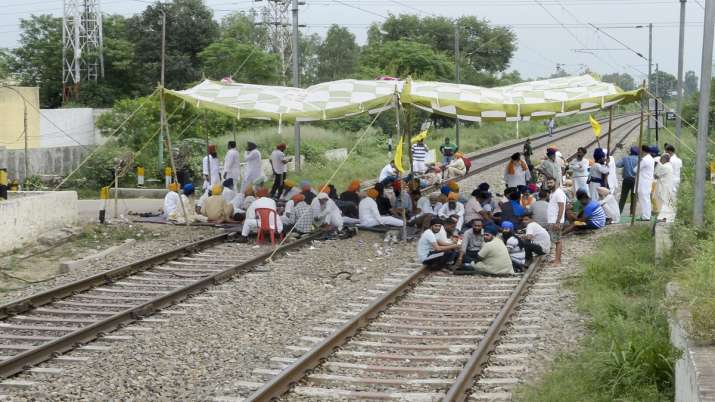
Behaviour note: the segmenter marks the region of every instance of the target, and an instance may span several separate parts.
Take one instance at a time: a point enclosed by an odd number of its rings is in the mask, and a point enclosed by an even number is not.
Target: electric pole
[[[715,0],[705,0],[705,12],[703,32],[703,45],[701,66],[700,89],[698,115],[697,145],[696,152],[695,180],[694,187],[695,191],[694,198],[693,221],[695,225],[702,226],[704,222],[704,195],[706,176],[706,163],[708,143],[710,103],[710,95],[712,75],[713,39],[715,25]]]
[[[455,23],[454,42],[455,68],[455,72],[456,84],[460,85],[460,76],[461,72],[460,63],[460,40],[459,23],[458,19]],[[457,109],[455,107],[456,116],[455,125],[455,130],[457,150],[460,146],[460,122]]]
[[[102,17],[99,0],[63,0],[62,54],[62,63],[63,103],[78,98],[82,81],[94,81],[104,77]]]
[[[652,54],[653,29],[653,24],[650,22],[648,26],[649,30],[649,42],[648,65],[648,81],[647,90],[650,92],[652,88]],[[650,144],[651,140],[651,128],[649,122],[647,132],[647,143]],[[648,122],[652,121],[651,120],[650,111],[650,102],[648,102],[649,113],[648,114]],[[646,98],[650,99],[650,95]]]
[[[166,13],[162,6],[161,12],[162,14],[162,31],[161,54],[161,73],[160,77],[161,83],[160,108],[160,130],[158,148],[158,166],[159,174],[162,174],[164,167],[163,157],[164,151],[164,141],[165,119],[165,101],[164,97],[165,75],[165,63],[166,41]]]
[[[677,115],[675,120],[675,131],[677,139],[681,137],[682,124],[680,116],[682,115],[683,99],[683,80],[684,58],[685,15],[686,9],[686,4],[687,0],[680,0],[680,16],[679,39],[678,73],[677,90],[677,100],[676,111]]]
[[[292,43],[292,63],[293,85],[296,89],[300,87],[300,61],[299,57],[300,53],[299,46],[299,0],[292,0],[292,20],[293,24]],[[300,125],[297,118],[294,123],[295,147],[295,168],[296,172],[299,172],[301,168],[301,144]]]

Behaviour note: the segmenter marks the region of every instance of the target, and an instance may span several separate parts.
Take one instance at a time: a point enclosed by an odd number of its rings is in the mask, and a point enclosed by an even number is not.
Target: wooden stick
[[[642,140],[644,129],[644,103],[642,99],[641,103],[640,122],[640,129],[638,143],[639,154],[638,155],[638,163],[636,169],[636,180],[634,189],[631,194],[631,210],[632,214],[631,223],[632,227],[635,223],[635,213],[637,206],[637,195],[639,183],[640,170],[640,166],[642,155],[641,146],[642,148]],[[645,89],[645,82],[644,80],[642,89]]]

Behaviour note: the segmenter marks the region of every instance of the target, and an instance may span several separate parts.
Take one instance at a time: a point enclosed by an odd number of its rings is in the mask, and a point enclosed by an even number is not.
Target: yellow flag
[[[601,132],[601,126],[599,122],[591,115],[589,115],[589,120],[595,134],[596,138],[600,138]]]
[[[427,139],[426,138],[428,134],[428,130],[424,130],[417,135],[413,137],[412,136],[411,143],[413,143],[413,144],[425,139]]]
[[[397,170],[401,173],[405,172],[402,166],[403,149],[404,143],[404,136],[400,136],[400,139],[395,151],[394,160],[395,165]]]

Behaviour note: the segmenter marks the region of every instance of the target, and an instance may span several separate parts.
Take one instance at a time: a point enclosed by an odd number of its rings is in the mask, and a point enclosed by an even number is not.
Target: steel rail
[[[275,254],[285,252],[318,238],[323,233],[319,231],[260,255],[250,260],[226,269],[206,277],[135,307],[129,308],[107,318],[26,351],[0,362],[0,377],[6,378],[23,371],[27,368],[52,358],[75,348],[79,345],[89,342],[107,333],[152,314],[161,309],[177,303],[194,294],[205,291],[208,287],[222,283],[236,275],[248,271],[253,267],[266,261]],[[166,255],[177,255],[177,249],[150,258],[143,261],[156,261],[157,257],[167,258]],[[198,243],[203,245],[207,242],[211,241],[215,242],[227,236],[222,234]],[[195,243],[183,248],[189,250]],[[84,280],[79,282],[88,283]]]
[[[321,342],[248,397],[245,401],[254,402],[265,402],[278,399],[306,376],[309,372],[317,367],[338,348],[344,344],[368,325],[371,320],[387,309],[428,274],[427,268],[421,267],[355,316],[326,339]],[[517,305],[527,291],[532,280],[540,269],[542,257],[537,257],[527,271],[498,314],[455,382],[445,396],[444,401],[463,401],[475,378],[479,375],[495,344]],[[627,132],[615,146],[623,142],[635,129],[636,125]],[[632,122],[632,120],[613,128],[618,129]],[[489,166],[482,167],[481,171],[488,169],[497,164],[496,162]],[[588,146],[595,144],[595,139]]]
[[[486,363],[496,346],[496,343],[513,313],[518,301],[528,288],[529,282],[539,269],[530,269],[523,277],[514,293],[510,297],[502,308],[497,318],[493,321],[484,337],[480,342],[478,347],[472,354],[455,381],[443,399],[443,402],[460,402],[465,400],[477,379],[481,376]],[[627,139],[640,124],[636,124],[627,131],[612,148],[615,149]],[[597,143],[599,140],[593,140],[586,147],[590,147]],[[566,160],[572,160],[576,155],[575,153]]]
[[[179,258],[188,254],[199,251],[225,241],[232,234],[226,233],[211,237],[161,253],[154,255],[140,261],[127,264],[123,266],[70,283],[56,287],[40,293],[12,301],[0,306],[0,320],[19,314],[80,292],[110,283],[141,271],[146,270],[156,265]]]
[[[423,267],[414,272],[378,299],[374,301],[330,336],[316,346],[247,398],[246,402],[270,401],[286,393],[310,371],[320,365],[334,350],[342,345],[366,326],[383,311],[396,301],[428,274],[427,268]]]

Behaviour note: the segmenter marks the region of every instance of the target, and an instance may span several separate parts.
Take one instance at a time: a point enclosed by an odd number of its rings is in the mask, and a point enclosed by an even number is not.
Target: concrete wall
[[[42,109],[40,121],[40,147],[44,148],[76,146],[80,145],[92,145],[104,143],[104,139],[101,135],[100,131],[96,128],[96,119],[109,109],[75,108],[70,108],[66,109]]]
[[[28,146],[30,148],[39,146],[40,142],[39,92],[37,87],[18,87],[14,86],[9,88],[0,88],[0,145],[12,149],[23,149],[25,145],[24,122],[24,112],[26,109],[27,115],[27,134]]]
[[[29,175],[67,175],[80,164],[83,159],[89,154],[90,150],[79,146],[69,146],[67,147],[37,148],[28,150],[29,162]],[[24,150],[11,150],[0,146],[0,167],[7,167],[10,180],[17,179],[20,183],[25,177],[24,171],[25,155]]]
[[[33,241],[41,234],[53,229],[78,223],[78,201],[76,191],[62,191],[60,192],[29,192],[11,193],[8,201],[0,201],[0,228],[2,228],[2,235],[0,235],[0,252],[5,252],[21,246],[26,243]]]

